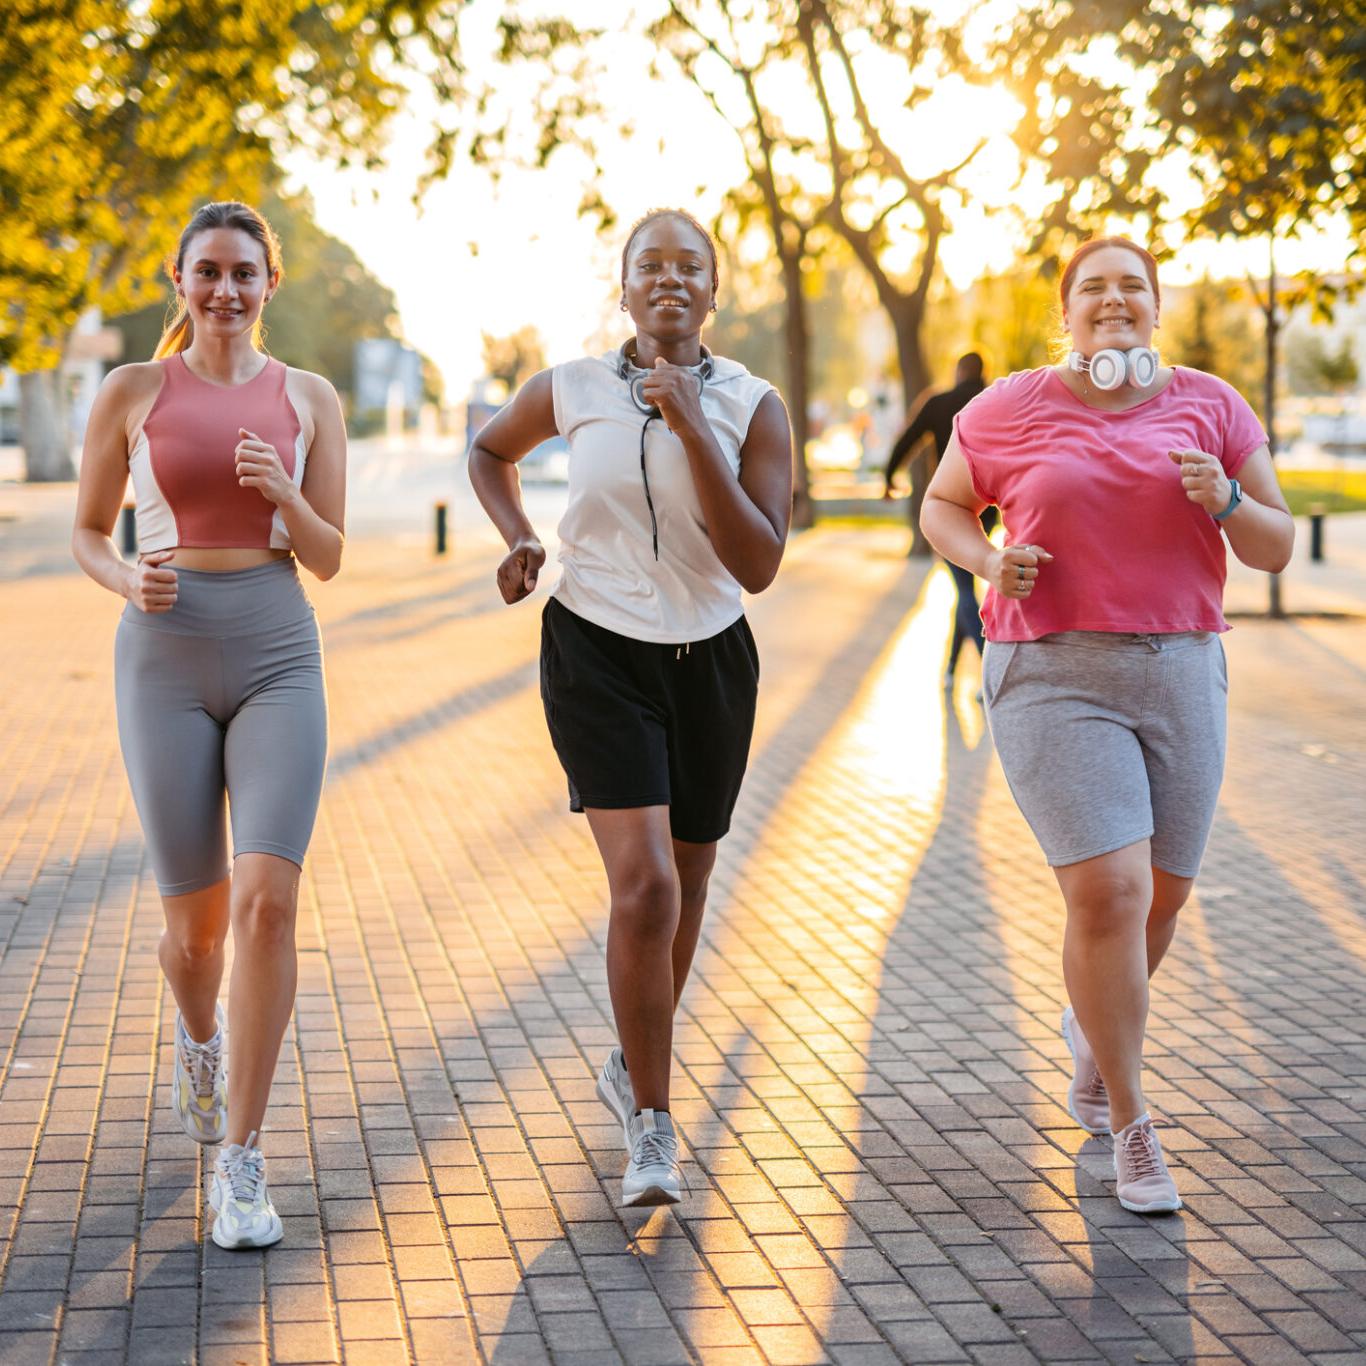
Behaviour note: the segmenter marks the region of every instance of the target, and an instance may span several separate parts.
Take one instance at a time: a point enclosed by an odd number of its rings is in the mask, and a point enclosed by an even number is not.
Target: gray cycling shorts
[[[224,807],[230,808],[233,854],[268,853],[302,865],[316,817],[326,758],[326,710],[319,631],[291,557],[244,570],[218,573],[177,569],[178,601],[168,613],[148,615],[129,602],[120,620],[115,643],[116,703],[120,741],[135,802],[161,895],[174,896],[199,891],[227,877],[230,871]]]
[[[1052,634],[1031,642],[988,642],[983,663],[983,688],[991,734],[1010,789],[1052,867],[1075,863],[1151,839],[1151,864],[1176,876],[1193,877],[1198,871],[1216,809],[1225,758],[1227,675],[1222,642],[1211,632],[1145,635],[1077,631]]]

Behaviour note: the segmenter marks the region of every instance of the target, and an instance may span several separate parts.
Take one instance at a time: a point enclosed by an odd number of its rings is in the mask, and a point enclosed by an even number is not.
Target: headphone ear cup
[[[647,375],[642,374],[629,381],[629,386],[632,399],[637,408],[643,413],[657,416],[659,412],[658,408],[650,403],[644,396],[642,387]]]
[[[1103,391],[1110,391],[1118,388],[1127,380],[1128,366],[1124,353],[1115,349],[1104,349],[1095,353],[1091,358],[1089,364],[1089,379],[1094,387]]]
[[[1159,368],[1159,360],[1156,352],[1148,348],[1140,347],[1128,352],[1129,370],[1129,383],[1135,387],[1146,388],[1154,382]]]

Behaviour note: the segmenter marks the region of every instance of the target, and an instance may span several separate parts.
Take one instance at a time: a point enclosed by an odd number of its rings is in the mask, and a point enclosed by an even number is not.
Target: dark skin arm
[[[790,518],[792,474],[791,436],[785,407],[776,393],[768,393],[757,407],[741,452],[742,471],[738,481],[730,470],[701,409],[696,382],[688,370],[661,361],[643,387],[644,396],[660,408],[662,418],[683,444],[711,540],[723,565],[749,593],[757,593],[771,584],[781,560]],[[471,485],[510,549],[498,570],[498,585],[506,603],[515,603],[533,591],[546,554],[523,509],[515,463],[541,442],[556,434],[550,371],[535,375],[479,433],[468,457]]]
[[[513,604],[532,593],[547,555],[523,508],[516,463],[540,443],[556,435],[550,369],[534,375],[503,408],[480,430],[471,448],[468,463],[469,479],[478,499],[510,549],[497,571],[497,585],[506,603]]]
[[[781,560],[789,527],[792,498],[792,441],[786,407],[773,390],[759,402],[740,452],[741,468],[739,480],[733,475],[702,411],[696,380],[688,370],[660,360],[642,386],[642,396],[660,408],[662,418],[684,447],[710,538],[722,564],[748,593],[760,593],[773,581]]]

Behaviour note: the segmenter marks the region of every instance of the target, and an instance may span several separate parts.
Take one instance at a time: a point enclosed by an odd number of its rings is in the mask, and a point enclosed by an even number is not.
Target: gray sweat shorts
[[[178,601],[168,613],[148,615],[129,602],[120,620],[115,643],[115,680],[119,736],[132,791],[161,895],[176,896],[202,890],[230,874],[224,807],[230,808],[234,853],[268,853],[302,865],[315,820],[324,775],[327,729],[321,646],[315,617],[290,557],[239,571],[216,573],[178,569]]]
[[[1196,876],[1215,813],[1225,758],[1227,673],[1221,640],[1213,632],[1143,635],[1076,631],[1053,634],[1034,641],[987,643],[983,665],[983,691],[991,734],[1009,787],[1052,867],[1077,863],[1151,838],[1151,864],[1177,877]]]

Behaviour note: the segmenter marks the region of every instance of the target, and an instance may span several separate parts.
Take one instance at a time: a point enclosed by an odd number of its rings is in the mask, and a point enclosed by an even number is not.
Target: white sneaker
[[[666,1112],[646,1109],[631,1118],[628,1129],[630,1158],[622,1181],[622,1205],[627,1206],[652,1206],[680,1202],[682,1177],[677,1136],[670,1115]]]
[[[1182,1202],[1166,1164],[1150,1115],[1146,1111],[1114,1135],[1114,1156],[1117,1198],[1124,1209],[1140,1213],[1164,1213],[1180,1211]]]
[[[1094,1135],[1110,1134],[1110,1126],[1108,1094],[1091,1050],[1072,1007],[1067,1005],[1061,1019],[1061,1032],[1073,1059],[1073,1074],[1068,1093],[1068,1110],[1081,1128]]]
[[[172,1105],[183,1127],[189,1137],[202,1144],[218,1144],[225,1138],[227,1123],[227,1049],[226,1024],[222,1006],[218,1005],[215,1012],[216,1032],[212,1040],[202,1044],[190,1039],[181,1015],[177,1011],[175,1033],[175,1061],[172,1085]]]
[[[625,1146],[630,1149],[630,1121],[636,1109],[632,1084],[626,1066],[622,1049],[618,1046],[610,1052],[600,1072],[597,1084],[597,1094],[621,1125]]]
[[[245,1145],[229,1144],[217,1156],[210,1185],[209,1202],[217,1216],[212,1231],[212,1239],[220,1248],[231,1249],[266,1247],[280,1241],[283,1235],[282,1222],[269,1198],[262,1151],[253,1144],[258,1134],[252,1132]]]

